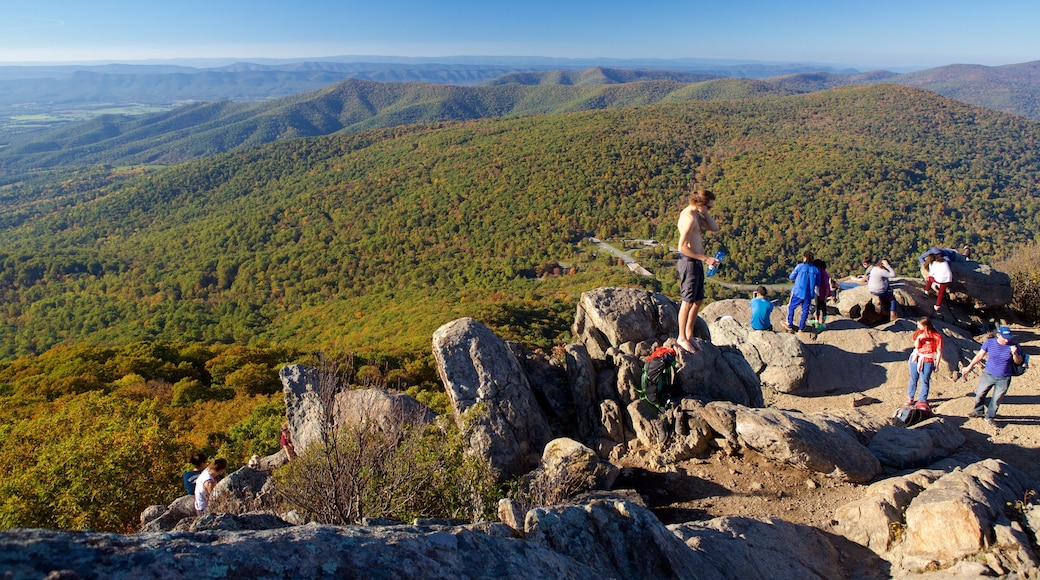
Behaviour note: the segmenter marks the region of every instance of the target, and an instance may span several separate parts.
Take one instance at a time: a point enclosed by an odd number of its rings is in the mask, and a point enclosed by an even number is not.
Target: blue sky
[[[275,2],[270,0],[177,0],[161,2],[134,0],[4,0],[0,5],[0,63],[23,62],[126,61],[187,58],[295,58],[345,55],[452,56],[465,55],[642,58],[694,58],[823,63],[869,68],[928,67],[956,63],[999,65],[1040,60],[1040,1],[885,0],[862,2],[791,0],[688,0],[600,1],[534,0],[498,3],[486,0],[364,0]]]

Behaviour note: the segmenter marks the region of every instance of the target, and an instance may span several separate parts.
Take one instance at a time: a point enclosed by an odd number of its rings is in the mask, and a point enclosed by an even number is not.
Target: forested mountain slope
[[[747,282],[784,279],[805,248],[830,261],[834,274],[846,274],[864,253],[890,257],[902,273],[916,274],[915,256],[931,245],[972,244],[984,260],[1040,231],[1037,197],[1040,123],[961,104],[914,88],[880,85],[765,99],[692,102],[376,130],[281,142],[158,170],[117,171],[101,168],[51,181],[29,181],[1,189],[5,219],[0,230],[0,358],[38,351],[65,341],[117,342],[153,338],[327,345],[385,351],[424,351],[434,328],[460,315],[476,316],[510,337],[546,347],[568,327],[578,291],[604,284],[656,284],[674,295],[674,262],[648,260],[661,282],[643,280],[590,255],[594,248],[578,243],[583,236],[673,239],[686,188],[695,177],[719,194],[716,210],[723,230],[707,244],[729,250],[724,277]],[[565,265],[563,277],[539,281],[538,276],[557,260]]]

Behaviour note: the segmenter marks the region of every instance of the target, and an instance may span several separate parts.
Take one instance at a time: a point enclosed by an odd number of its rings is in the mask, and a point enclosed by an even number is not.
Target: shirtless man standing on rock
[[[677,266],[679,277],[682,303],[678,315],[678,345],[691,354],[700,350],[693,341],[694,331],[699,310],[705,298],[704,285],[704,264],[710,267],[718,264],[718,259],[704,254],[702,234],[705,230],[715,232],[719,231],[719,226],[708,213],[713,207],[715,196],[712,192],[702,189],[696,189],[690,193],[688,206],[681,212],[678,222],[679,237],[678,244],[680,255]]]

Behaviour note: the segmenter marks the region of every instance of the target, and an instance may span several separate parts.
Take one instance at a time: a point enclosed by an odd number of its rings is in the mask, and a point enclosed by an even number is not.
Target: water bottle
[[[715,265],[711,266],[707,269],[706,276],[711,277],[715,275],[718,269],[718,266],[724,258],[725,254],[722,250],[717,251],[714,257],[717,262]]]

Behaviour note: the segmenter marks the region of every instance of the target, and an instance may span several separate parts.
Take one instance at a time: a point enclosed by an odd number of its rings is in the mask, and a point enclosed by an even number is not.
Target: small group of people
[[[828,275],[826,262],[820,259],[816,259],[812,252],[805,251],[801,262],[792,271],[789,278],[793,283],[791,297],[787,314],[787,331],[792,332],[804,332],[812,309],[815,305],[815,312],[813,316],[813,325],[818,330],[824,330],[826,322],[827,301],[836,289],[836,282]],[[794,312],[801,308],[798,327],[794,326]]]
[[[217,483],[225,476],[227,467],[227,460],[219,457],[211,463],[207,463],[208,459],[204,453],[194,453],[189,457],[189,462],[195,469],[184,472],[183,477],[184,487],[188,495],[194,495],[194,507],[199,514],[204,513],[208,507],[212,492]]]
[[[694,331],[698,314],[704,300],[705,265],[709,268],[718,266],[719,260],[704,251],[703,232],[719,232],[719,225],[710,214],[716,197],[712,192],[696,187],[691,190],[686,207],[681,211],[677,225],[679,232],[678,247],[680,255],[677,264],[682,302],[678,314],[678,347],[692,354],[700,350],[694,341]],[[983,417],[990,426],[996,427],[994,417],[1010,385],[1013,365],[1023,363],[1023,355],[1019,346],[1012,342],[1012,334],[1008,326],[999,326],[994,337],[986,340],[974,358],[959,374],[961,379],[984,359],[987,363],[975,392],[973,417]],[[815,299],[817,328],[825,324],[826,301],[838,287],[826,271],[826,264],[807,250],[788,278],[794,282],[787,317],[787,331],[804,331]],[[913,335],[914,347],[909,358],[910,376],[906,405],[927,407],[931,378],[942,359],[943,339],[929,317],[921,317]],[[943,250],[930,251],[921,257],[922,273],[926,278],[926,293],[936,292],[936,301],[932,310],[939,312],[948,286],[952,281],[951,259],[969,260],[971,248],[965,245],[960,252],[951,250],[953,256],[948,257]],[[863,259],[864,277],[869,292],[887,304],[891,322],[898,320],[897,303],[889,282],[896,274],[888,260],[883,258],[876,263],[869,255]],[[752,328],[756,330],[773,330],[770,318],[774,307],[764,286],[758,286],[750,303]],[[800,307],[801,311],[798,327],[794,326],[794,313]]]

